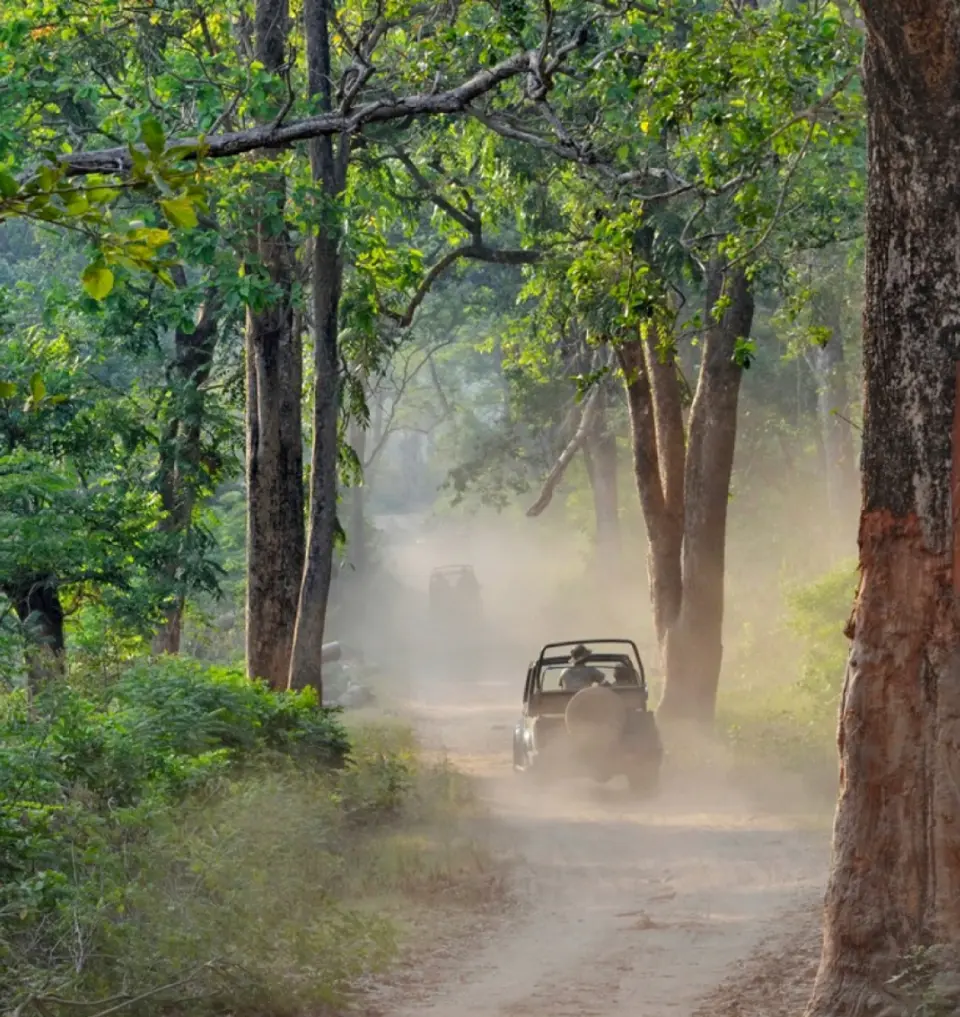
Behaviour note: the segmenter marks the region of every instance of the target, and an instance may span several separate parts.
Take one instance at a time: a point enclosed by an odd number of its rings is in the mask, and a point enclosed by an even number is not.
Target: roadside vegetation
[[[831,807],[837,794],[838,764],[836,744],[838,713],[849,645],[844,629],[856,591],[856,562],[845,560],[812,582],[788,584],[784,594],[785,608],[780,618],[758,640],[745,633],[732,653],[718,705],[718,728],[732,751],[735,762],[745,767],[774,766],[777,771],[799,774],[808,788]]]
[[[156,663],[133,663],[113,678],[92,668],[28,696],[23,688],[0,693],[0,1012],[19,1016],[188,1013],[313,1014],[343,1003],[352,985],[394,959],[421,908],[437,909],[452,885],[465,900],[473,889],[487,896],[498,884],[491,860],[461,832],[460,818],[471,805],[470,788],[444,763],[424,763],[410,730],[398,725],[363,725],[348,733],[337,713],[319,708],[313,690],[275,694],[237,670],[173,658]]]

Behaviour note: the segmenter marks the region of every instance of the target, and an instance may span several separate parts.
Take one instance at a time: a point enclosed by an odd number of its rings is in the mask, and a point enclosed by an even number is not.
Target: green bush
[[[26,969],[32,972],[27,982],[79,963],[64,950],[67,921],[92,933],[116,902],[102,888],[110,886],[115,897],[130,877],[124,863],[154,824],[187,795],[211,788],[240,764],[253,765],[267,753],[284,753],[302,765],[341,765],[348,752],[347,736],[335,714],[319,707],[314,692],[274,694],[235,670],[208,668],[190,660],[171,659],[137,665],[97,695],[80,693],[68,685],[53,687],[30,702],[22,689],[0,696],[0,1002],[22,992]]]
[[[816,581],[793,589],[787,595],[789,627],[800,639],[804,648],[799,685],[817,697],[834,703],[841,689],[850,645],[844,634],[844,627],[851,610],[857,582],[857,565],[855,561],[846,561]]]
[[[358,730],[349,741],[336,713],[319,708],[314,692],[274,694],[235,671],[181,659],[141,663],[99,685],[87,674],[82,693],[68,684],[49,691],[30,704],[22,691],[0,695],[0,1012],[46,1017],[118,1009],[146,1017],[170,1011],[204,1017],[228,1013],[299,1015],[341,1003],[355,978],[382,965],[395,954],[397,930],[389,914],[389,894],[411,899],[485,876],[485,856],[448,821],[469,797],[461,778],[445,765],[425,764],[410,730],[396,725]]]
[[[749,767],[759,763],[803,775],[809,787],[829,802],[835,797],[838,767],[836,745],[837,712],[849,645],[843,630],[851,608],[856,585],[856,564],[846,561],[816,581],[786,591],[787,610],[782,631],[771,640],[779,646],[765,655],[770,667],[765,671],[759,658],[752,663],[751,680],[721,687],[717,719],[737,762]]]

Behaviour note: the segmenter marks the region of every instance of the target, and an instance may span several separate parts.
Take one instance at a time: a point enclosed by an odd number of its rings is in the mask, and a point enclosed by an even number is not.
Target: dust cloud
[[[618,565],[596,564],[582,533],[512,514],[436,514],[379,518],[378,569],[363,583],[344,579],[340,636],[385,667],[378,711],[413,722],[427,751],[442,753],[477,782],[484,808],[473,832],[513,860],[510,915],[500,915],[496,904],[473,913],[469,934],[442,936],[398,982],[388,979],[371,991],[370,1008],[385,1017],[531,1017],[550,1014],[661,1017],[690,1014],[730,971],[778,929],[785,915],[811,911],[819,898],[828,861],[828,812],[809,796],[800,777],[772,771],[743,773],[724,742],[677,728],[663,732],[667,750],[662,791],[654,801],[637,802],[618,777],[606,786],[579,779],[533,786],[511,770],[511,745],[527,665],[547,640],[632,637],[639,646],[657,702],[660,676],[650,616],[642,545],[628,546]],[[753,527],[748,544],[732,550],[731,559],[741,570],[733,589],[752,591],[749,601],[730,613],[728,632],[769,620],[786,557],[783,544],[758,549],[756,538],[770,521]],[[430,617],[428,587],[431,569],[448,564],[472,564],[482,588],[483,616],[467,635],[453,639]]]

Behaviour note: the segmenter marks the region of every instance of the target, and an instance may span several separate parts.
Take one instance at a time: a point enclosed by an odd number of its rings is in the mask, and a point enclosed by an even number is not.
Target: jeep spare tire
[[[583,743],[607,743],[620,737],[626,725],[627,713],[621,698],[611,689],[595,685],[581,690],[575,694],[568,704],[565,713],[565,724],[568,734],[577,741]]]

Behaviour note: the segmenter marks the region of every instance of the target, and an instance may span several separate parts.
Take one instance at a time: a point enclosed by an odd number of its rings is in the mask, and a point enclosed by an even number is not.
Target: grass
[[[730,655],[720,687],[717,726],[735,768],[746,774],[791,775],[799,779],[811,798],[832,809],[837,794],[838,764],[836,739],[839,703],[849,645],[842,629],[849,615],[856,578],[856,562],[846,561],[812,583],[794,586],[786,591],[786,614],[760,642],[748,630]]]
[[[776,771],[798,776],[809,791],[831,803],[836,799],[838,767],[836,740],[837,703],[813,695],[798,687],[739,686],[723,694],[718,705],[718,726],[731,753],[735,766],[744,771],[754,771],[771,767]]]

